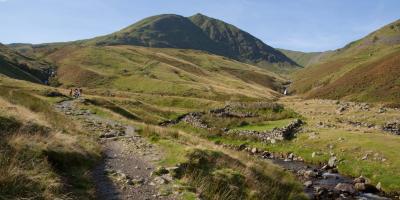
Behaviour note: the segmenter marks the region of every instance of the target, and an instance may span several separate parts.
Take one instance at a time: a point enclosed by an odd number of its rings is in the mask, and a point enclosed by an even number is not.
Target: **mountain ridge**
[[[294,83],[292,86],[292,91],[302,94],[309,98],[320,98],[339,99],[343,98],[351,100],[362,101],[376,101],[399,102],[400,84],[396,77],[400,76],[400,62],[398,61],[400,53],[400,20],[388,24],[360,39],[350,43],[343,47],[332,52],[320,62],[306,68],[297,72],[293,76]]]
[[[200,50],[234,59],[243,62],[254,64],[261,67],[265,67],[271,70],[278,71],[288,71],[300,68],[298,64],[279,51],[269,46],[260,40],[248,33],[228,23],[201,14],[197,14],[190,17],[185,17],[173,14],[163,14],[146,18],[116,32],[103,36],[81,41],[82,44],[97,45],[135,45],[148,47],[190,49]]]

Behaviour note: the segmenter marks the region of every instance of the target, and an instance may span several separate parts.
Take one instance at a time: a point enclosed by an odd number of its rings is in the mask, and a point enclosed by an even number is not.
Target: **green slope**
[[[278,92],[282,87],[283,79],[272,73],[254,66],[200,51],[162,48],[152,48],[123,45],[105,46],[90,46],[68,45],[48,48],[46,47],[36,48],[37,53],[54,62],[58,67],[57,75],[60,82],[66,86],[81,86],[90,88],[107,89],[136,93],[167,95],[172,96],[193,97],[220,101],[242,99],[274,98],[279,96]]]
[[[88,44],[105,45],[134,45],[150,47],[165,47],[174,48],[195,49],[199,49],[203,50],[209,48],[211,52],[217,51],[216,46],[212,41],[203,34],[201,30],[192,23],[186,18],[178,15],[168,14],[163,15],[153,16],[142,20],[134,24],[115,33],[108,35],[96,38],[87,42]]]
[[[221,46],[226,51],[216,52],[217,54],[240,60],[240,61],[264,64],[276,64],[281,67],[296,67],[297,64],[283,54],[279,51],[267,45],[260,40],[248,33],[232,25],[217,19],[211,18],[201,14],[197,14],[188,18],[196,25],[201,28],[204,33],[213,41]]]
[[[331,51],[321,52],[307,52],[295,51],[283,49],[277,49],[281,52],[298,64],[301,66],[306,67],[310,66],[322,61],[322,60],[330,55]]]
[[[24,56],[13,50],[4,45],[0,44],[0,74],[8,76],[12,78],[25,80],[38,83],[43,83],[47,81],[49,76],[51,72],[49,64],[42,61],[39,61],[29,57]]]
[[[170,14],[164,14],[150,17],[142,20],[130,26],[112,34],[95,38],[90,40],[81,41],[82,43],[92,45],[135,45],[148,47],[169,48],[190,49],[201,50],[231,58],[239,61],[252,63],[264,67],[278,71],[285,71],[300,68],[297,64],[280,52],[269,46],[248,33],[222,21],[198,14],[188,18],[182,16]]]
[[[333,98],[331,99],[343,98],[362,101],[376,101],[399,102],[400,84],[397,77],[400,77],[400,64],[399,60],[400,52],[400,19],[372,33],[367,36],[331,53],[329,57],[325,58],[324,61],[309,67],[296,73],[293,78],[294,80],[292,87],[295,92],[302,93],[306,93],[306,97]]]

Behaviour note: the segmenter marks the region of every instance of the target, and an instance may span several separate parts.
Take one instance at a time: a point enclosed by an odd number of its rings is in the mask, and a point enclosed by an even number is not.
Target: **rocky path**
[[[106,200],[123,200],[127,199],[142,200],[165,199],[175,199],[171,196],[166,196],[158,192],[158,188],[165,183],[151,177],[151,173],[154,169],[154,162],[160,159],[160,153],[157,148],[150,144],[136,133],[134,127],[128,125],[124,125],[118,122],[100,117],[88,110],[81,109],[77,106],[79,100],[64,101],[56,105],[56,109],[61,112],[80,122],[84,128],[90,132],[98,135],[99,141],[103,148],[104,157],[102,162],[93,170],[93,178],[95,182],[97,199]]]

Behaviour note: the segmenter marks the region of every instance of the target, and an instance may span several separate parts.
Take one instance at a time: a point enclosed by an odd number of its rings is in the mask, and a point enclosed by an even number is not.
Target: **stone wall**
[[[384,131],[392,133],[396,135],[400,135],[400,122],[390,122],[386,123],[383,127],[383,129]]]
[[[261,141],[266,142],[270,142],[275,143],[272,141],[279,140],[287,140],[292,139],[299,130],[303,124],[303,123],[304,122],[299,119],[297,119],[293,121],[288,125],[282,128],[276,128],[271,131],[263,131],[241,130],[230,130],[225,133],[226,135],[240,137],[244,137],[255,138]]]

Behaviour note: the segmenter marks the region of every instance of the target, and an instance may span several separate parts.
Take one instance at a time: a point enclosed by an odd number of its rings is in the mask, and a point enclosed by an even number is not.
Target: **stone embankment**
[[[289,140],[293,138],[300,129],[303,124],[303,121],[299,119],[296,119],[286,126],[282,128],[275,128],[271,131],[264,131],[242,130],[230,130],[225,133],[228,136],[245,137],[254,138],[261,141],[268,143],[274,143],[278,140]]]

